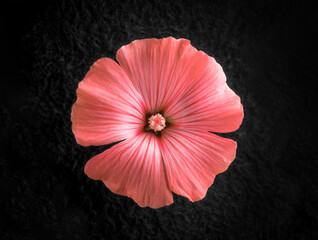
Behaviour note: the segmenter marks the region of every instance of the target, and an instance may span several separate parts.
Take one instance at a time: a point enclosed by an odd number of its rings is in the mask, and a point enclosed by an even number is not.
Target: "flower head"
[[[162,39],[151,39],[137,40],[120,48],[116,56],[118,63],[108,58],[99,59],[93,65],[77,89],[77,99],[72,109],[72,129],[78,143],[84,146],[95,145],[103,145],[118,141],[124,140],[88,161],[85,167],[85,172],[90,178],[102,181],[114,193],[131,197],[139,206],[157,208],[173,203],[172,192],[186,197],[191,201],[197,201],[204,198],[216,175],[226,170],[236,156],[236,141],[220,137],[207,131],[223,133],[234,131],[239,128],[243,118],[243,109],[238,96],[226,85],[226,78],[221,66],[213,58],[191,46],[189,40],[169,37]]]

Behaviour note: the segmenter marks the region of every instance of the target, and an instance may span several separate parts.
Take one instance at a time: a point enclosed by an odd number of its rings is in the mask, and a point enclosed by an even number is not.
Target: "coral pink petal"
[[[78,143],[84,146],[95,145],[102,145],[132,137],[142,130],[144,123],[144,103],[140,95],[135,89],[127,75],[115,61],[107,58],[102,58],[95,62],[87,74],[82,82],[80,82],[77,91],[77,100],[73,106],[71,118],[72,122],[72,129]]]
[[[168,188],[166,177],[159,146],[158,139],[155,135],[151,134],[143,133],[133,138],[123,141],[102,153],[92,158],[85,166],[85,173],[91,178],[97,180],[102,180],[107,187],[114,193],[131,197],[139,206],[143,207],[148,206],[153,208],[157,208],[169,205],[173,202],[172,193]]]
[[[138,91],[143,97],[146,104],[146,110],[148,113],[155,114],[163,110],[164,106],[169,102],[174,100],[178,95],[182,93],[184,86],[184,80],[186,77],[189,64],[191,66],[192,56],[198,52],[196,49],[191,46],[189,40],[181,39],[177,40],[171,37],[167,38],[161,39],[152,39],[136,40],[129,44],[120,48],[117,53],[116,58],[120,65],[127,73]]]
[[[130,78],[138,92],[142,95],[146,105],[146,111],[151,114],[155,114],[159,112],[163,112],[165,117],[173,121],[175,126],[182,128],[195,129],[218,132],[230,132],[239,128],[243,118],[243,109],[238,96],[230,89],[226,83],[226,78],[221,66],[211,57],[191,46],[189,41],[184,39],[175,39],[170,37],[162,39],[153,39],[137,40],[119,49],[116,56],[117,60]]]
[[[197,201],[205,197],[207,190],[212,184],[216,175],[225,171],[234,159],[236,154],[236,142],[232,140],[220,137],[212,133],[195,131],[184,131],[177,129],[170,128],[164,130],[161,140],[161,149],[164,162],[165,163],[168,182],[170,189],[177,194],[187,197],[191,201]]]
[[[185,82],[186,87],[182,93],[165,109],[165,116],[171,116],[173,124],[177,127],[183,129],[192,129],[219,132],[229,132],[237,130],[242,122],[243,118],[243,108],[239,97],[230,89],[226,83],[226,77],[221,66],[211,57],[203,53],[196,55],[193,59],[193,63],[192,65],[193,71],[190,71]]]

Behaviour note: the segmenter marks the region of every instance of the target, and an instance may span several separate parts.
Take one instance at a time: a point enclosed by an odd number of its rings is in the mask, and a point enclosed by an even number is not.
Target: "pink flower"
[[[116,56],[118,63],[108,58],[99,59],[93,65],[77,89],[77,99],[72,109],[72,129],[78,143],[84,146],[95,145],[103,145],[122,140],[125,140],[89,160],[85,167],[85,172],[90,178],[102,181],[114,193],[130,197],[141,207],[149,206],[153,208],[159,208],[173,203],[172,192],[186,197],[191,201],[197,201],[205,197],[207,190],[212,184],[216,175],[225,171],[235,158],[237,145],[235,141],[220,137],[207,131],[224,133],[238,130],[243,118],[243,108],[237,95],[226,85],[226,77],[221,67],[213,58],[191,46],[189,40],[169,38],[137,40],[119,49]]]

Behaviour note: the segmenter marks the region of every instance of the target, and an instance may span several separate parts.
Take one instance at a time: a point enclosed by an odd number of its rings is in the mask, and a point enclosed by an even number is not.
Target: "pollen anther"
[[[150,130],[151,129],[155,131],[155,132],[163,130],[166,126],[165,122],[166,122],[164,117],[159,113],[155,114],[157,115],[153,115],[149,118],[148,122]]]

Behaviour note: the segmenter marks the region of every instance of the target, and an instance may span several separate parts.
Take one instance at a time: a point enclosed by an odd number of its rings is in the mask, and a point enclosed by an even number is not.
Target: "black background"
[[[317,148],[314,144],[315,129],[317,125],[316,82],[317,76],[313,73],[318,60],[314,48],[317,41],[314,37],[317,32],[317,9],[301,1],[210,1],[124,1],[62,1],[23,3],[16,2],[3,4],[1,13],[3,57],[0,97],[0,187],[0,231],[1,239],[317,239],[317,201],[318,197],[317,174]],[[174,195],[175,204],[157,210],[139,207],[129,198],[113,194],[100,182],[89,179],[84,173],[83,168],[88,160],[110,146],[84,147],[77,144],[71,130],[70,114],[72,105],[76,99],[75,89],[95,60],[104,57],[114,58],[118,48],[136,39],[153,37],[160,38],[169,36],[190,39],[193,46],[212,56],[222,65],[228,79],[228,84],[241,98],[245,114],[243,123],[238,131],[224,135],[238,141],[237,158],[225,173],[219,175],[203,200],[193,203],[182,197]]]

